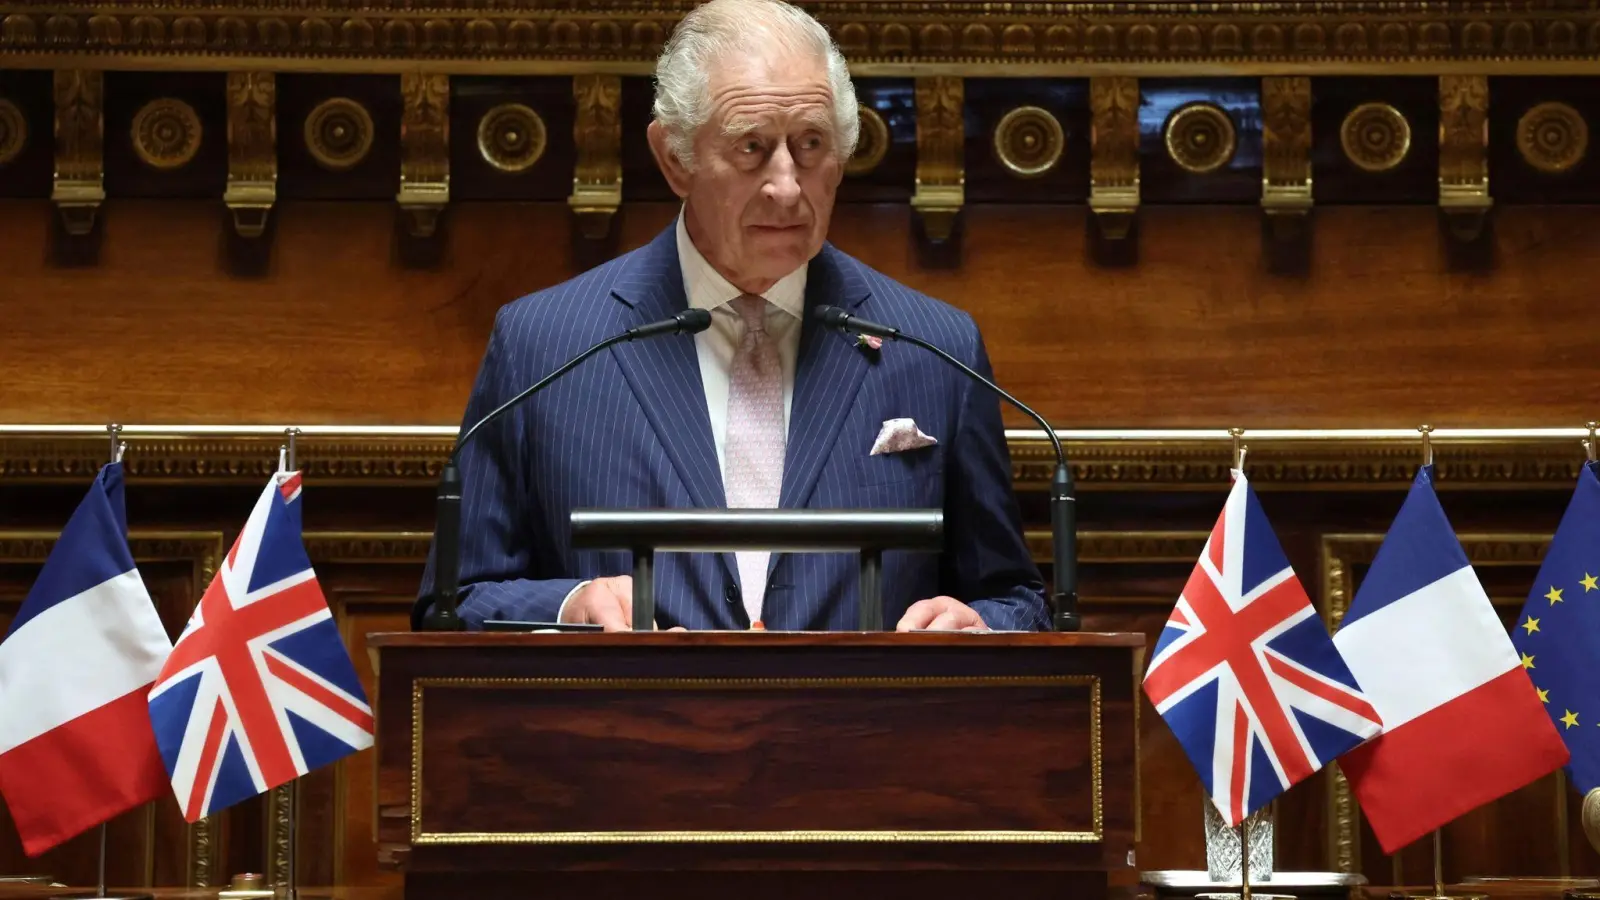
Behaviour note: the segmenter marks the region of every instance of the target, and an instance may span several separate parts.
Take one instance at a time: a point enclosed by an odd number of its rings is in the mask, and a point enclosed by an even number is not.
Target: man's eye
[[[740,143],[740,150],[745,153],[759,153],[762,148],[760,142],[754,139],[748,139]]]

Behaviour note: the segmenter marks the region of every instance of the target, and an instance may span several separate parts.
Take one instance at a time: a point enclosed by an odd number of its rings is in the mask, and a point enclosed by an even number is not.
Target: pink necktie
[[[781,362],[775,344],[765,330],[766,300],[760,296],[745,294],[731,302],[744,324],[744,333],[733,359],[726,426],[724,478],[728,508],[775,508],[779,505],[785,452],[784,403]],[[769,552],[736,552],[744,605],[752,623],[760,620]]]

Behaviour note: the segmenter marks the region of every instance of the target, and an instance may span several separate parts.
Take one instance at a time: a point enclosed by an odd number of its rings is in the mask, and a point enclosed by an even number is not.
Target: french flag
[[[0,788],[28,855],[33,857],[112,817],[162,796],[169,786],[149,718],[146,697],[172,646],[132,559],[127,540],[121,463],[104,466],[65,528],[0,645]]]
[[[1422,467],[1333,641],[1383,721],[1383,733],[1338,760],[1385,853],[1391,853],[1471,810],[1519,788],[1563,766],[1569,754],[1523,667],[1529,662],[1517,652],[1469,562],[1434,492],[1431,466]]]

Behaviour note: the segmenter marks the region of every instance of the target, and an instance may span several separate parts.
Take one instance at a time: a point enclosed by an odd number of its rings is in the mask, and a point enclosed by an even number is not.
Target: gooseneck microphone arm
[[[1038,413],[992,381],[936,345],[892,327],[853,316],[838,307],[824,305],[816,308],[813,315],[822,324],[839,330],[905,342],[929,351],[1034,420],[1050,439],[1057,459],[1057,465],[1051,485],[1050,503],[1052,530],[1052,589],[1053,624],[1056,631],[1075,632],[1082,627],[1078,611],[1075,483],[1060,440],[1054,429]]]
[[[461,631],[464,626],[458,611],[462,485],[458,462],[462,450],[481,430],[591,357],[615,344],[673,334],[695,334],[708,329],[712,320],[708,310],[688,309],[669,318],[633,328],[600,341],[503,403],[465,430],[458,439],[441,472],[436,498],[434,590],[418,598],[412,612],[412,628],[428,631]]]

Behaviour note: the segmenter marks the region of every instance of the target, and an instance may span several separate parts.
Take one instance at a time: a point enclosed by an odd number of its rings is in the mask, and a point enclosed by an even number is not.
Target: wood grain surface
[[[1600,223],[1600,209],[1579,206],[1496,210],[1488,266],[1469,271],[1451,268],[1434,208],[1337,207],[1317,210],[1311,266],[1306,276],[1271,275],[1262,256],[1259,212],[1248,208],[1153,207],[1140,211],[1137,265],[1102,268],[1088,256],[1083,208],[1014,205],[969,208],[960,267],[938,271],[917,266],[909,210],[896,204],[841,207],[830,233],[836,244],[888,274],[971,312],[983,329],[999,379],[1057,424],[1075,427],[1232,426],[1531,426],[1580,423],[1595,412],[1574,386],[1600,378],[1592,333],[1597,321],[1586,274],[1600,259],[1590,235]],[[6,360],[7,384],[0,392],[0,422],[379,423],[456,424],[499,305],[577,274],[567,212],[563,204],[460,204],[449,210],[439,265],[410,269],[397,258],[392,204],[284,202],[276,210],[269,264],[260,276],[233,275],[219,232],[223,210],[212,202],[118,200],[103,210],[101,252],[95,264],[69,268],[53,263],[50,208],[41,201],[0,200],[0,359]],[[671,221],[674,206],[634,203],[618,216],[620,247],[637,247]]]

